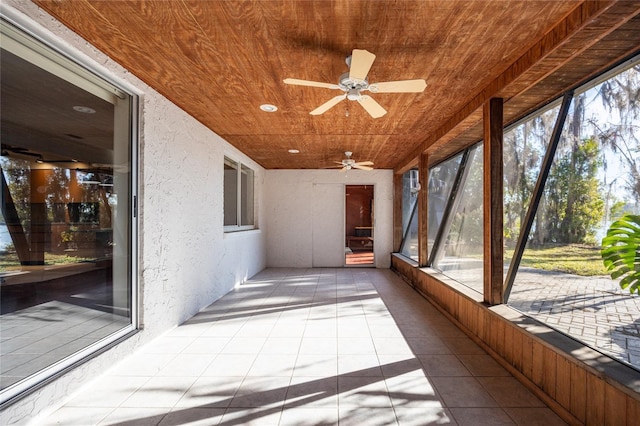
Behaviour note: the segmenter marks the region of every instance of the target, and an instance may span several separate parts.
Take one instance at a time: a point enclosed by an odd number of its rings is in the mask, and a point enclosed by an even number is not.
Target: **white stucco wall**
[[[139,154],[139,253],[138,266],[141,332],[16,402],[0,413],[0,424],[24,423],[59,406],[82,385],[103,372],[149,341],[187,319],[243,281],[263,269],[266,265],[264,213],[256,217],[259,230],[230,234],[223,233],[223,160],[225,155],[246,164],[255,171],[255,210],[262,213],[265,171],[257,164],[107,57],[30,2],[22,0],[3,0],[1,7],[4,14],[19,20],[69,54],[93,65],[96,69],[140,95]]]
[[[375,185],[374,194],[374,236],[375,267],[382,268],[389,268],[393,241],[393,174],[391,170],[375,170],[369,171],[351,170],[347,174],[334,170],[267,170],[265,182],[265,212],[267,236],[267,267],[309,267],[313,266],[312,229],[314,184]],[[344,203],[344,191],[342,197],[332,200],[326,200],[326,209],[330,208],[329,203]],[[337,218],[336,224],[344,227],[344,217]]]

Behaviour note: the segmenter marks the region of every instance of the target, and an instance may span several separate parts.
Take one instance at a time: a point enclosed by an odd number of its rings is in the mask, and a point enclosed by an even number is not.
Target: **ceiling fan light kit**
[[[344,94],[336,96],[310,112],[311,115],[321,115],[345,99],[358,102],[374,119],[384,116],[387,112],[373,97],[360,93],[367,90],[373,93],[419,93],[424,91],[426,87],[425,79],[391,81],[369,84],[367,76],[376,57],[373,53],[359,49],[354,49],[351,55],[347,57],[346,62],[350,70],[341,75],[336,84],[289,78],[282,80],[286,84],[342,90]]]
[[[369,170],[373,170],[374,163],[371,161],[367,161],[357,162],[351,158],[353,152],[349,151],[345,151],[345,156],[346,158],[340,161],[334,162],[342,167],[339,171],[347,171],[352,169]]]

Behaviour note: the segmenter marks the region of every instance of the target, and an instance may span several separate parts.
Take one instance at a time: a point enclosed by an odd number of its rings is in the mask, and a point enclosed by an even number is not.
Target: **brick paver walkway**
[[[542,322],[616,358],[640,368],[640,296],[632,295],[626,290],[622,290],[616,282],[607,277],[584,277],[568,274],[545,271],[529,268],[520,268],[508,304],[518,310]]]
[[[622,290],[616,282],[606,276],[598,277],[586,277],[531,268],[521,267],[518,273],[509,298],[508,305],[584,343],[593,348],[640,369],[640,296],[630,294],[628,290]],[[474,258],[463,264],[451,262],[452,269],[443,273],[482,293],[482,263]]]

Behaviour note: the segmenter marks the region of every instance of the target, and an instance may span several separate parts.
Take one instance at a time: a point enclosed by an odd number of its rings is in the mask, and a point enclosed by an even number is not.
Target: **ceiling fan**
[[[346,158],[340,161],[334,162],[342,167],[340,171],[347,171],[353,169],[369,170],[373,170],[373,161],[367,161],[357,162],[351,158],[352,152],[347,150],[345,153]]]
[[[286,84],[342,90],[343,94],[336,96],[312,111],[310,115],[318,115],[322,114],[345,99],[356,101],[374,118],[382,117],[388,112],[376,101],[372,97],[361,92],[368,90],[372,93],[416,93],[423,92],[426,87],[425,79],[404,80],[375,83],[369,83],[367,76],[376,56],[366,50],[354,49],[351,55],[347,57],[346,62],[349,67],[349,71],[341,75],[337,84],[289,78],[282,80]]]

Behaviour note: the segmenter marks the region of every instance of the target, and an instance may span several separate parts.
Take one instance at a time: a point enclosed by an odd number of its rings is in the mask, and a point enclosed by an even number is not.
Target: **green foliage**
[[[640,243],[640,215],[625,215],[610,226],[605,237],[602,241],[602,249],[601,253],[604,265],[613,279],[621,279],[619,284],[622,289],[628,289],[632,293],[636,293],[640,294],[640,257],[639,253]]]
[[[575,243],[594,243],[596,230],[604,215],[604,202],[600,193],[597,175],[601,163],[598,143],[592,139],[587,139],[567,153],[559,157],[551,171],[546,188],[549,204],[548,242],[568,244]]]

